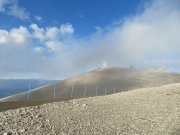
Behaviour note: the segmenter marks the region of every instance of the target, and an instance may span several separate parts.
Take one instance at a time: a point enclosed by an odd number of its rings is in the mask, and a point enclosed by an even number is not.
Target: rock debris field
[[[172,84],[158,87],[140,89],[104,96],[95,97],[79,99],[75,99],[70,101],[55,102],[42,105],[39,106],[27,107],[11,110],[0,112],[0,134],[5,135],[73,135],[136,135],[180,135],[180,84]]]

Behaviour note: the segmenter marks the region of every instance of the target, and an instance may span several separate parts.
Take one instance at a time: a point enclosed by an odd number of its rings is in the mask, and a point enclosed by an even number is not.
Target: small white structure
[[[104,61],[102,66],[103,68],[107,68],[108,66],[107,62],[105,61]]]

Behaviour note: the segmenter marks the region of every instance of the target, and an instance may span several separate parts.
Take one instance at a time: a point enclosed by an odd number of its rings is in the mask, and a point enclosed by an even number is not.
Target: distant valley
[[[3,98],[4,97],[13,95],[19,93],[26,91],[29,89],[29,82],[30,84],[30,88],[32,89],[46,85],[57,81],[53,80],[46,80],[30,79],[0,79],[0,98]]]

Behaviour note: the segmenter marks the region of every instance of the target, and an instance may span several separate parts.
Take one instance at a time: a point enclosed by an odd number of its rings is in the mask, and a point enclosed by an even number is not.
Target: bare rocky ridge
[[[158,86],[175,83],[180,83],[180,74],[176,73],[173,73],[162,70],[155,69],[147,70],[140,70],[129,68],[112,67],[108,67],[104,68],[100,68],[87,73],[82,74],[56,83],[56,87],[55,98],[54,97],[54,84],[32,90],[30,94],[30,100],[48,100],[71,97],[72,84],[73,86],[73,92],[72,96],[75,97],[83,97],[84,95],[85,84],[87,89],[85,97],[91,96],[95,96],[96,94],[96,86],[97,88],[97,95],[105,95],[105,88],[106,90],[106,95],[114,93],[114,87],[116,90],[116,92],[118,92],[136,89],[141,88],[145,88]],[[19,94],[8,97],[1,99],[0,100],[4,102],[9,101],[20,101],[27,100],[28,98],[28,92],[24,92]]]
[[[29,134],[36,135],[49,134],[56,135],[54,134],[69,135],[77,134],[92,135],[111,135],[128,135],[132,134],[153,135],[172,135],[170,134],[179,135],[180,133],[180,84],[172,84],[158,87],[138,89],[126,92],[104,96],[87,98],[61,102],[57,102],[46,104],[39,106],[21,108],[4,112],[0,112],[0,134],[21,134],[25,135]]]

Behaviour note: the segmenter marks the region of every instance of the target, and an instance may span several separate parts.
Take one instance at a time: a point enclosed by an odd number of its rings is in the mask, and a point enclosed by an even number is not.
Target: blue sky
[[[180,59],[179,55],[180,49],[180,2],[176,0],[95,0],[20,0],[0,0],[0,78],[31,78],[54,79],[61,79],[97,68],[106,63],[109,65],[129,67],[127,66],[132,65],[137,68],[164,68],[171,71],[180,71]]]
[[[1,21],[0,22],[0,26],[3,28],[10,29],[13,27],[18,27],[19,25],[23,25],[27,26],[31,24],[32,23],[38,23],[38,25],[42,27],[51,26],[57,26],[63,23],[67,23],[68,22],[73,24],[74,29],[76,29],[76,34],[80,36],[85,36],[91,34],[96,31],[95,27],[105,27],[110,24],[127,16],[132,15],[137,11],[137,7],[141,2],[141,0],[135,0],[131,1],[127,0],[113,0],[113,2],[108,0],[76,0],[78,1],[70,0],[35,0],[19,0],[18,3],[19,6],[25,8],[26,10],[29,14],[29,19],[25,20],[22,20],[11,16],[7,16],[7,14],[0,14]],[[35,16],[38,16],[42,18],[40,22],[35,19]],[[11,22],[13,23],[8,23]]]

